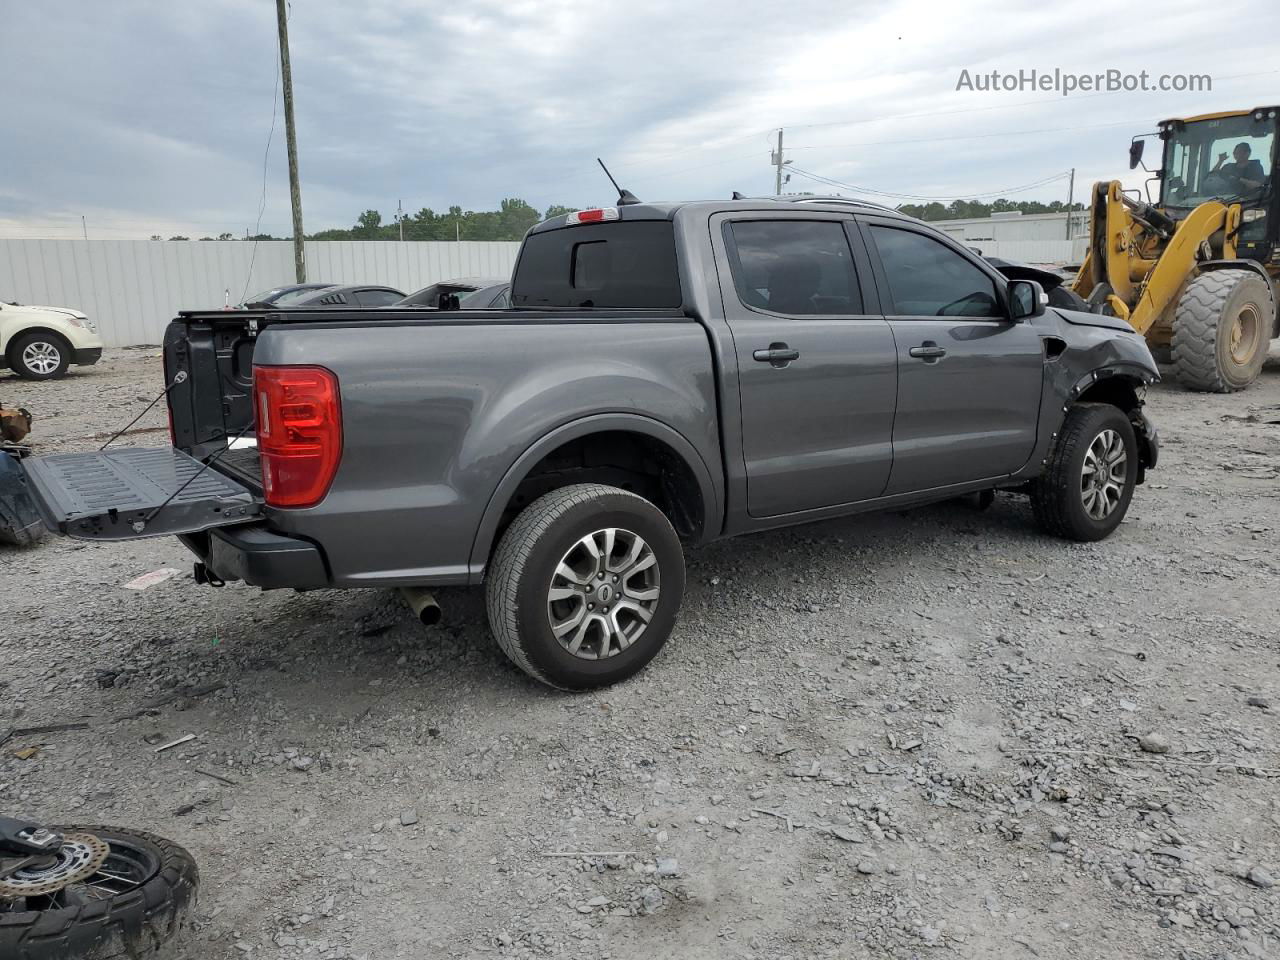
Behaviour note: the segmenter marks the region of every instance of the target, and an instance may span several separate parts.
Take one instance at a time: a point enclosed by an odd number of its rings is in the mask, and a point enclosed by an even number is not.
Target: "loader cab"
[[[1277,181],[1277,130],[1280,125],[1280,106],[1162,121],[1158,126],[1163,148],[1159,205],[1174,221],[1183,219],[1201,204],[1211,200],[1241,204],[1242,224],[1237,243],[1237,256],[1262,262],[1271,261],[1280,236],[1280,185]]]

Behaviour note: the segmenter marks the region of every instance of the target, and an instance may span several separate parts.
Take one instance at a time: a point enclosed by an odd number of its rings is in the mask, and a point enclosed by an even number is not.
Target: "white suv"
[[[46,380],[63,376],[70,364],[87,365],[97,363],[104,347],[93,323],[81,312],[68,308],[0,302],[0,370],[8,366],[25,379]]]

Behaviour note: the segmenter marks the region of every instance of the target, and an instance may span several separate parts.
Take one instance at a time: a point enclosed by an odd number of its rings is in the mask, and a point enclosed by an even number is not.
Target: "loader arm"
[[[1115,314],[1128,321],[1135,330],[1144,335],[1163,319],[1195,271],[1202,246],[1221,230],[1222,251],[1212,250],[1212,257],[1235,258],[1235,237],[1241,221],[1241,207],[1208,200],[1175,225],[1170,238],[1164,225],[1143,220],[1124,195],[1119,181],[1095,184],[1091,218],[1090,247],[1072,288],[1088,299],[1103,282],[1109,287],[1105,300]]]

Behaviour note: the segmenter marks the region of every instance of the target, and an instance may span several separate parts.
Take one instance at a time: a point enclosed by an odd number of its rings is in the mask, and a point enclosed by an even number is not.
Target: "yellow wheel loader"
[[[1147,137],[1158,136],[1163,146],[1162,164],[1152,177],[1160,185],[1155,204],[1129,196],[1118,181],[1096,183],[1093,188],[1088,252],[1072,287],[1096,311],[1122,317],[1147,338],[1155,354],[1173,363],[1179,381],[1193,390],[1228,392],[1244,389],[1259,376],[1272,338],[1280,335],[1277,286],[1280,275],[1280,187],[1275,175],[1280,106],[1167,120],[1158,124],[1158,133],[1134,137],[1130,149],[1130,169],[1140,165]]]

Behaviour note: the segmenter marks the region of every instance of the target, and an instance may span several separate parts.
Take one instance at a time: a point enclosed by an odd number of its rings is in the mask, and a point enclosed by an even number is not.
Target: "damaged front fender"
[[[1074,403],[1109,403],[1125,411],[1134,427],[1139,447],[1139,483],[1145,479],[1145,471],[1157,465],[1159,446],[1157,430],[1142,410],[1147,386],[1160,380],[1160,372],[1143,337],[1121,322],[1099,323],[1099,316],[1051,308],[1035,321],[1045,344],[1045,369],[1037,452],[1020,478],[1029,480],[1042,470],[1067,414]]]

